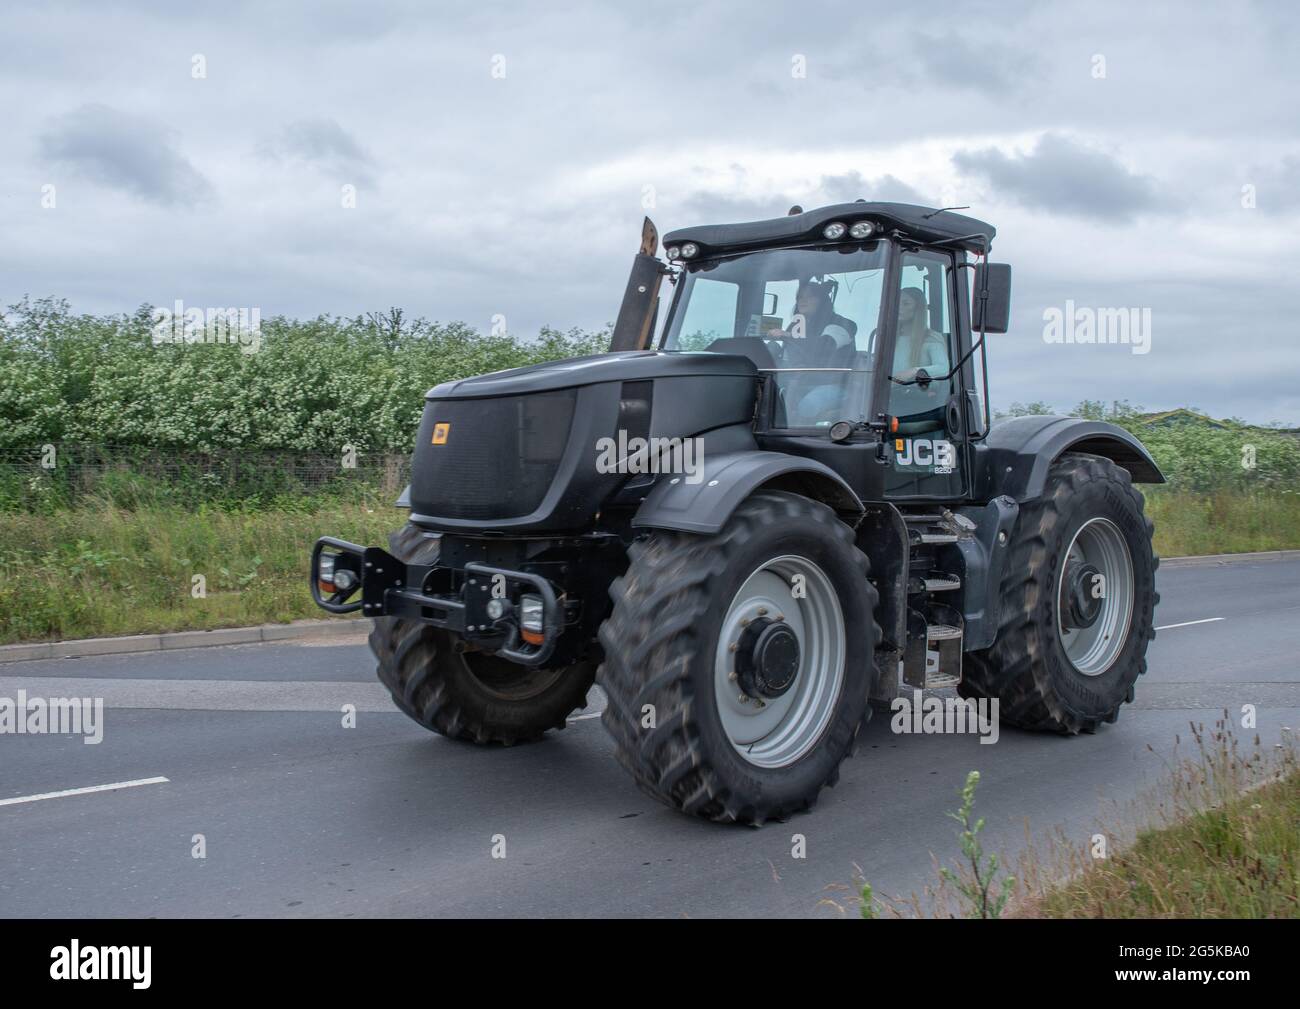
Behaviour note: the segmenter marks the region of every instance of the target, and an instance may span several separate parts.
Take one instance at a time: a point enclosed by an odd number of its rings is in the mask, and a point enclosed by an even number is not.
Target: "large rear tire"
[[[1107,458],[1069,453],[1052,465],[1043,497],[1020,510],[1002,584],[1002,606],[998,636],[991,649],[967,654],[960,694],[973,698],[998,698],[1001,722],[1026,729],[1071,734],[1095,731],[1100,722],[1115,722],[1122,705],[1133,699],[1136,679],[1146,671],[1146,650],[1154,635],[1154,608],[1160,599],[1153,583],[1158,562],[1152,546],[1153,522],[1144,515],[1143,496],[1133,487],[1129,473]]]
[[[424,727],[451,738],[508,745],[540,739],[547,728],[564,729],[569,713],[584,706],[594,678],[595,664],[589,661],[558,669],[534,669],[479,651],[465,650],[463,642],[447,632],[419,622],[383,616],[374,620],[369,642],[378,662],[378,678],[387,686],[398,708]],[[405,563],[431,564],[438,556],[439,538],[410,523],[390,537],[390,552]]]
[[[796,494],[762,491],[743,503],[716,536],[658,531],[631,546],[629,570],[612,584],[613,612],[599,630],[605,656],[597,677],[609,699],[603,722],[615,741],[617,757],[645,792],[675,808],[713,820],[757,824],[812,807],[823,787],[833,784],[869,712],[867,701],[874,678],[873,654],[880,632],[873,619],[878,594],[867,580],[868,560],[854,545],[853,531],[827,506]]]

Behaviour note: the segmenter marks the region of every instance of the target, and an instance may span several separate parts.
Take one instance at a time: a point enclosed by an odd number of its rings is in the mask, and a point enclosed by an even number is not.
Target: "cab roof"
[[[762,221],[689,227],[670,232],[663,240],[664,248],[676,247],[691,241],[701,247],[700,258],[765,247],[775,247],[823,241],[822,231],[827,224],[838,221],[850,226],[859,220],[877,221],[877,234],[895,231],[924,244],[949,241],[954,247],[974,252],[983,247],[979,236],[986,236],[989,245],[997,232],[993,226],[982,221],[949,211],[907,204],[860,201],[829,206]]]

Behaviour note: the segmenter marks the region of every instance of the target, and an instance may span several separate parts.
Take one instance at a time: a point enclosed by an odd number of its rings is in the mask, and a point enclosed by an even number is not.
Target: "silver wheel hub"
[[[831,721],[845,678],[846,634],[841,606],[830,580],[820,567],[803,556],[787,555],[767,560],[742,583],[724,617],[715,657],[715,694],[723,729],[734,748],[751,763],[763,767],[783,767],[798,760],[814,747]]]
[[[1098,517],[1085,522],[1075,534],[1067,550],[1057,585],[1057,630],[1066,656],[1077,671],[1089,676],[1100,675],[1110,668],[1124,647],[1134,611],[1134,576],[1132,559],[1127,542],[1118,526],[1109,519]]]

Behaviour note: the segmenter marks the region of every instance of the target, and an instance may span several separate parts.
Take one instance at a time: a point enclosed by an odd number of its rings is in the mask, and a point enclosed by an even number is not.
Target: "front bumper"
[[[368,617],[392,616],[424,622],[449,631],[466,640],[473,641],[507,659],[529,666],[541,665],[551,657],[564,627],[564,607],[552,583],[539,575],[469,562],[461,570],[435,565],[407,565],[381,548],[363,546],[324,536],[314,544],[311,559],[311,593],[316,604],[331,613],[363,612]],[[539,644],[526,640],[520,624],[520,600],[525,593],[541,598],[542,618]],[[327,553],[332,557],[334,572],[347,571],[353,575],[354,584],[344,591],[333,585],[333,579],[322,581],[322,556]],[[501,601],[499,616],[489,616],[489,603]]]

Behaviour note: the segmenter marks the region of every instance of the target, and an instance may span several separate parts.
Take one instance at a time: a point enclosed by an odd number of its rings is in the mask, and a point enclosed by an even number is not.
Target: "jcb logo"
[[[946,440],[916,439],[895,439],[896,465],[903,466],[933,467],[937,473],[950,473],[955,463],[955,451],[952,443]]]

